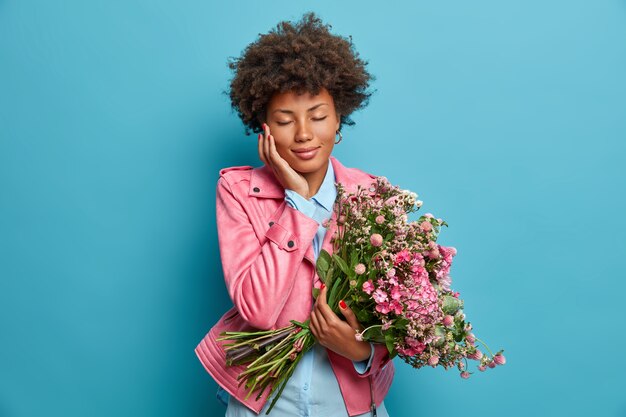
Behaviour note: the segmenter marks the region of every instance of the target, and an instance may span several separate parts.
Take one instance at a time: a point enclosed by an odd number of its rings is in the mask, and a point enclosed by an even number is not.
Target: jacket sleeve
[[[390,360],[389,352],[385,344],[381,343],[373,343],[374,351],[373,357],[369,359],[371,359],[371,365],[364,373],[360,373],[357,369],[356,375],[363,378],[376,373],[387,364]]]
[[[249,218],[241,203],[234,194],[230,185],[224,177],[220,177],[217,187],[216,206],[216,214],[220,254],[226,286],[230,297],[243,319],[256,328],[262,330],[272,329],[293,287],[296,273],[312,240],[318,229],[318,223],[304,214],[288,206],[284,208],[281,215],[269,227],[264,236],[257,236]]]

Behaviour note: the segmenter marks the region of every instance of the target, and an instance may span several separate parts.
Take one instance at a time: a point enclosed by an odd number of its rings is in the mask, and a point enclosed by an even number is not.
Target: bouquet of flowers
[[[356,335],[357,339],[385,344],[392,358],[398,356],[414,368],[442,366],[446,369],[457,367],[462,378],[469,378],[471,374],[467,368],[467,359],[479,361],[478,369],[482,371],[506,363],[501,350],[493,354],[486,344],[472,333],[472,326],[463,312],[463,302],[458,293],[452,290],[449,272],[457,249],[440,245],[436,241],[442,226],[448,226],[446,222],[427,213],[410,222],[407,216],[419,210],[422,204],[415,193],[393,186],[383,177],[378,177],[369,189],[358,188],[355,193],[348,193],[337,183],[338,195],[335,205],[337,232],[333,239],[333,255],[323,250],[317,258],[316,268],[321,280],[328,288],[328,305],[337,313],[337,300],[345,300],[365,329]],[[292,320],[292,325],[276,330],[257,332],[224,332],[218,340],[231,341],[226,346],[228,365],[248,364],[246,370],[239,375],[240,384],[245,383],[249,397],[255,389],[259,390],[257,400],[267,388],[278,392],[268,410],[270,412],[301,357],[316,342],[308,327],[309,321],[302,323]],[[477,340],[485,347],[489,355],[484,354],[476,345]],[[317,297],[320,291],[314,287],[312,296]]]

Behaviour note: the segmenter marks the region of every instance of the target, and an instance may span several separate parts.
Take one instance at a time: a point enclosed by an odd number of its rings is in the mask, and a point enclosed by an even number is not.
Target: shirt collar
[[[329,159],[328,163],[328,167],[323,181],[318,191],[312,198],[329,212],[331,211],[337,194],[335,184],[335,177],[333,165]]]

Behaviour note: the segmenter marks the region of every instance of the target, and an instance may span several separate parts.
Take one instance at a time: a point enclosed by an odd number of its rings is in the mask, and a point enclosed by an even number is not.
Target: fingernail
[[[321,290],[323,290],[325,288],[325,284],[322,283],[320,289]]]
[[[345,304],[344,300],[340,300],[339,304],[342,309],[346,309],[347,307],[346,302]]]
[[[262,138],[262,134],[260,133],[259,132],[258,139],[260,140]]]

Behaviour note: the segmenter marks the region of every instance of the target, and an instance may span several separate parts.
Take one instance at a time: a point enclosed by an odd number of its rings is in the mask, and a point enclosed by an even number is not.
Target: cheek
[[[284,158],[288,155],[288,146],[284,142],[279,139],[273,138],[275,139],[275,143],[276,149],[279,155]]]

